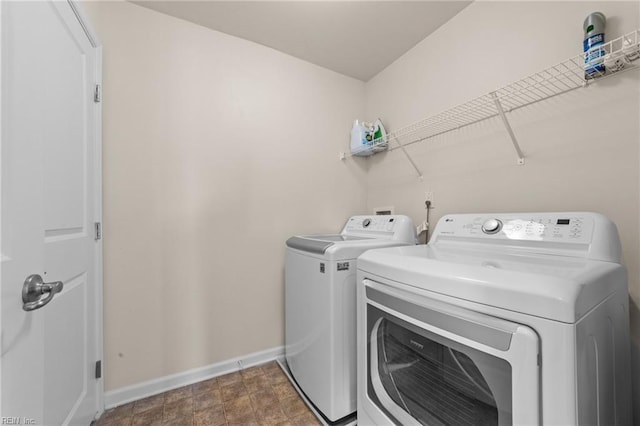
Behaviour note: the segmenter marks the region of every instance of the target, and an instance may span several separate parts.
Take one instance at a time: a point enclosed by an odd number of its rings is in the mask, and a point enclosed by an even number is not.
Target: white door
[[[1,305],[0,411],[2,420],[22,424],[89,424],[102,405],[102,382],[95,377],[96,362],[101,355],[101,242],[94,239],[94,223],[100,218],[100,135],[100,105],[94,102],[94,88],[100,76],[99,69],[100,50],[94,47],[77,16],[75,6],[61,1],[1,1],[0,5],[1,71],[1,117],[0,186],[1,192],[0,265]],[[41,276],[44,282],[63,282],[63,289],[45,305],[29,312],[23,309],[23,283],[32,273]],[[49,297],[46,290],[39,298]]]

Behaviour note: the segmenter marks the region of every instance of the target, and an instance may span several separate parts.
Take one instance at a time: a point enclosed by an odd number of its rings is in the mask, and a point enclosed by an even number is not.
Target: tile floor
[[[173,425],[201,425],[220,426],[225,425],[310,426],[321,425],[304,403],[276,362],[260,365],[136,401],[108,410],[104,413],[94,426]]]

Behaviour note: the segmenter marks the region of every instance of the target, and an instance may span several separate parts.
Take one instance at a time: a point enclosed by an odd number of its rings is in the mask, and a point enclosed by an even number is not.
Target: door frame
[[[94,132],[95,153],[93,158],[95,175],[94,184],[94,216],[93,221],[101,224],[101,238],[95,242],[95,274],[93,278],[95,283],[95,297],[93,304],[96,325],[95,336],[96,353],[99,360],[104,360],[103,345],[104,330],[103,311],[103,249],[102,184],[102,93],[99,102],[94,102],[92,111],[95,125]],[[78,0],[66,0],[81,26],[91,45],[95,50],[95,72],[96,82],[102,92],[102,44]],[[97,418],[104,410],[104,362],[102,362],[103,367],[102,378],[98,380],[96,386]],[[0,101],[0,144],[3,140],[2,105]],[[0,4],[0,47],[4,32],[1,25],[3,17],[3,8]],[[0,53],[0,79],[4,78],[4,65]],[[2,389],[0,385],[0,413],[2,413]],[[2,313],[0,304],[0,331],[2,328]],[[0,384],[2,379],[1,372],[2,357],[0,357]],[[0,100],[2,95],[2,84],[0,84]],[[0,229],[1,227],[1,213],[2,209],[0,208]],[[0,195],[0,207],[2,206],[2,199]]]

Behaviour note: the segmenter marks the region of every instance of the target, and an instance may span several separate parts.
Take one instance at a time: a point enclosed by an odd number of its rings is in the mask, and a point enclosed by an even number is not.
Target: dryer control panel
[[[565,213],[527,213],[505,214],[473,214],[447,215],[438,222],[431,241],[436,244],[438,240],[456,241],[474,239],[481,243],[485,242],[494,245],[547,248],[551,251],[567,250],[581,257],[600,258],[609,260],[620,257],[620,245],[616,227],[610,220],[600,214],[587,212],[569,212]]]
[[[590,220],[582,217],[563,217],[561,218],[535,218],[525,219],[515,218],[506,220],[495,218],[486,219],[482,218],[477,218],[467,229],[470,235],[477,234],[480,232],[490,235],[498,233],[502,231],[505,238],[523,240],[548,240],[582,242],[587,242],[591,241],[592,224]]]

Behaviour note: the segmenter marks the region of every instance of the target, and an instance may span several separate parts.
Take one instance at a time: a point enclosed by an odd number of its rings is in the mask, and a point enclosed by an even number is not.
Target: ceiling
[[[301,59],[363,81],[369,80],[466,7],[471,1],[326,1],[246,1],[138,0],[133,3],[219,31],[264,45]]]

